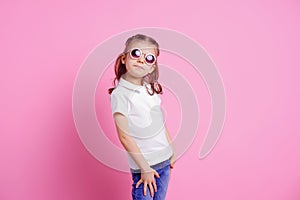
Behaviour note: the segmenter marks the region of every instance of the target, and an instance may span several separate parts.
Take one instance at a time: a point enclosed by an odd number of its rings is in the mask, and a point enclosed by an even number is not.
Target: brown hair
[[[114,68],[116,77],[114,79],[113,83],[114,87],[107,90],[110,95],[115,88],[116,86],[116,80],[120,81],[121,76],[127,72],[126,70],[126,66],[121,61],[121,57],[127,52],[130,45],[134,40],[140,40],[149,42],[155,46],[157,53],[156,57],[157,56],[159,56],[159,44],[152,38],[148,36],[141,34],[137,34],[128,38],[125,44],[125,48],[123,52],[117,57]],[[155,64],[156,66],[153,72],[147,75],[143,78],[145,82],[149,83],[151,86],[151,93],[148,88],[146,86],[148,94],[152,95],[155,93],[159,94],[162,93],[162,88],[160,84],[158,82],[159,72],[157,62],[157,60]]]

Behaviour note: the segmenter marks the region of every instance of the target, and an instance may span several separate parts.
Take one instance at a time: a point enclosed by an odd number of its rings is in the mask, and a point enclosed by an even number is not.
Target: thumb
[[[175,168],[174,167],[174,163],[171,163],[170,166],[171,169]]]

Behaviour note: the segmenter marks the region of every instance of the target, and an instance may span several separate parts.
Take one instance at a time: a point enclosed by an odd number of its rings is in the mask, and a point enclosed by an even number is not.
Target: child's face
[[[129,52],[124,55],[122,59],[122,63],[126,65],[127,73],[133,77],[137,78],[141,78],[155,70],[155,62],[153,65],[146,62],[146,58],[144,57],[148,54],[153,54],[156,58],[156,50],[155,52],[156,47],[152,44],[148,42],[142,41],[133,41],[129,46]],[[139,48],[142,52],[142,56],[138,58],[132,58],[132,56],[130,56],[130,50],[135,48]]]

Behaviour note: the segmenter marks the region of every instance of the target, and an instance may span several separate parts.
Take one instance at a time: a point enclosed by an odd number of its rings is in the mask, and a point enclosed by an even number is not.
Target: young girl
[[[116,127],[120,141],[128,153],[128,160],[133,181],[132,188],[132,196],[133,200],[148,199],[163,200],[165,198],[170,176],[170,168],[173,168],[175,158],[170,136],[165,126],[160,104],[161,100],[158,94],[162,94],[162,88],[158,81],[158,70],[157,57],[159,54],[159,44],[152,38],[143,34],[138,34],[131,37],[126,41],[124,52],[119,55],[115,63],[115,75],[114,84],[117,79],[118,85],[114,88],[109,89],[111,105]]]

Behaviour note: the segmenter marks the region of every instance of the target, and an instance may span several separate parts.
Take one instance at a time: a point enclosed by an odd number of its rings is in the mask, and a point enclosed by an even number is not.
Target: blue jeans
[[[169,181],[170,177],[170,159],[150,167],[157,171],[160,176],[160,178],[155,177],[157,188],[157,192],[154,192],[154,196],[152,197],[151,197],[149,188],[147,186],[147,194],[148,195],[144,196],[143,191],[144,183],[140,184],[138,188],[136,188],[136,183],[140,180],[141,176],[141,175],[140,171],[136,171],[131,169],[133,183],[132,186],[132,199],[135,200],[163,200],[165,199]]]

